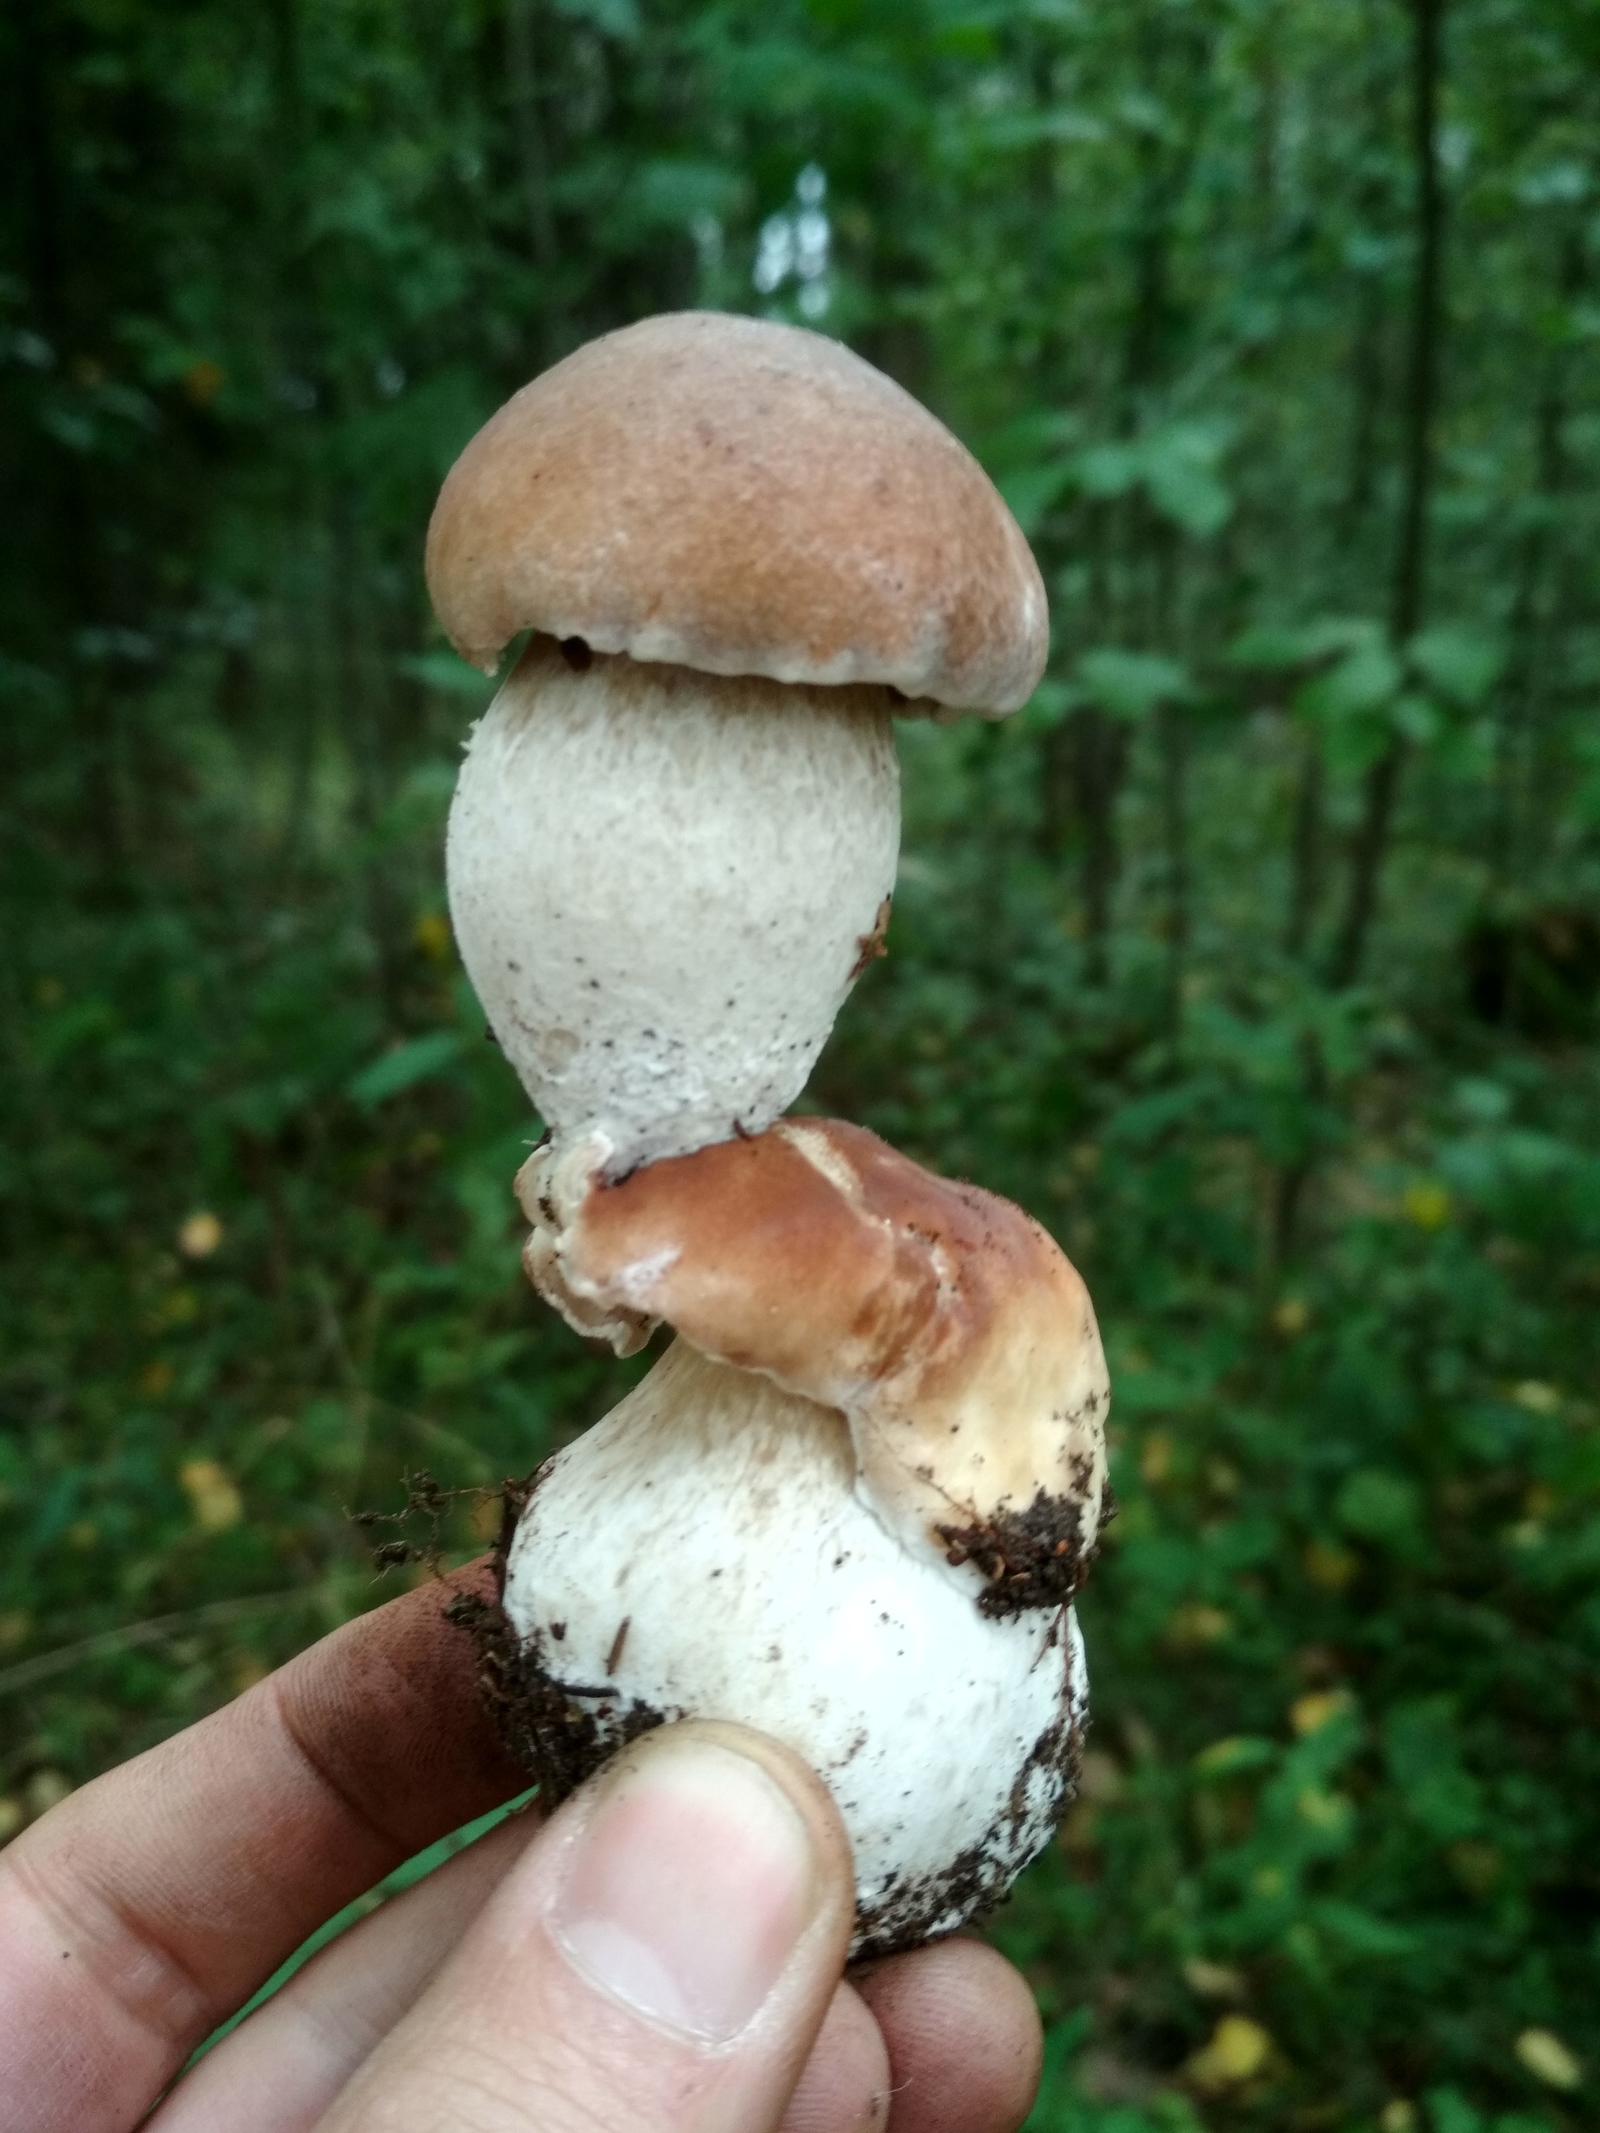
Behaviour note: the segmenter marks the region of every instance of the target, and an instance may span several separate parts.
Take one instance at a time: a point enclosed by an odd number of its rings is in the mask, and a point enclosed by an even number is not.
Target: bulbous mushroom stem
[[[534,639],[470,740],[450,817],[447,857],[451,913],[464,962],[495,1035],[560,1146],[598,1134],[608,1175],[767,1126],[798,1095],[852,984],[882,939],[898,856],[899,799],[890,692],[878,686],[826,689],[564,652],[550,639]]]
[[[1088,1699],[1077,1621],[1066,1605],[997,1618],[981,1610],[982,1573],[907,1542],[864,1488],[844,1415],[750,1372],[710,1359],[680,1339],[625,1401],[538,1472],[505,1563],[500,1708],[507,1735],[552,1800],[560,1797],[617,1747],[654,1724],[711,1711],[772,1733],[806,1756],[830,1786],[851,1837],[858,1879],[857,1955],[886,1953],[956,1927],[996,1902],[1049,1837],[1074,1780]]]

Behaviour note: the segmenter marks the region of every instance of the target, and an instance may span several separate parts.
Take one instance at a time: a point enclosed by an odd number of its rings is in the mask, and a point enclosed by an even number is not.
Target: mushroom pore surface
[[[767,1126],[798,1095],[854,980],[881,940],[898,857],[899,799],[890,692],[880,687],[819,688],[597,656],[575,667],[551,639],[535,638],[471,737],[458,783],[446,840],[450,906],[462,957],[495,1036],[559,1145],[596,1134],[609,1146],[608,1175]]]

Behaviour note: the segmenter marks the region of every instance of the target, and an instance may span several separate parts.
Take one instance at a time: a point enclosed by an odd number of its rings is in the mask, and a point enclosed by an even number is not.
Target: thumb
[[[803,1763],[767,1737],[730,1724],[690,1723],[646,1734],[564,1805],[529,1846],[424,1997],[372,2055],[321,2124],[327,2133],[564,2133],[649,2126],[658,2133],[767,2133],[778,2126],[843,1971],[855,1905],[850,1846],[828,1792]]]

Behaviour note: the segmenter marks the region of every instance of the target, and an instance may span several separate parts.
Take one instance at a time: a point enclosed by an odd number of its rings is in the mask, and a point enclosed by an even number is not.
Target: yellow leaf
[[[1452,1209],[1451,1195],[1443,1185],[1431,1180],[1416,1180],[1407,1186],[1402,1196],[1401,1207],[1405,1218],[1421,1230],[1436,1231],[1449,1221]]]
[[[1522,1382],[1513,1388],[1511,1396],[1514,1401],[1528,1411],[1540,1415],[1552,1415],[1560,1409],[1561,1396],[1557,1388],[1545,1382],[1531,1379]]]
[[[505,1514],[502,1498],[497,1494],[484,1497],[471,1511],[468,1521],[469,1529],[475,1539],[487,1542],[498,1540]]]
[[[1165,1432],[1157,1432],[1147,1438],[1141,1452],[1139,1464],[1141,1476],[1147,1483],[1158,1484],[1168,1477],[1171,1467],[1173,1450],[1172,1439]]]
[[[1279,1303],[1272,1315],[1272,1321],[1276,1330],[1287,1338],[1294,1338],[1304,1331],[1310,1320],[1310,1310],[1304,1300],[1297,1297],[1288,1297]]]
[[[1198,1649],[1214,1644],[1227,1636],[1232,1627],[1231,1618],[1223,1611],[1206,1603],[1194,1602],[1178,1608],[1168,1622],[1166,1639],[1178,1651]]]
[[[1575,2090],[1582,2084],[1581,2064],[1565,2043],[1552,2031],[1541,2028],[1530,2028],[1521,2033],[1514,2044],[1517,2057],[1534,2076],[1549,2086],[1565,2091]]]
[[[1308,1737],[1353,1707],[1353,1699],[1347,1689],[1337,1688],[1329,1690],[1309,1693],[1298,1698],[1290,1707],[1289,1716],[1292,1729],[1298,1737]]]
[[[27,1783],[24,1796],[27,1812],[31,1818],[37,1819],[59,1805],[73,1790],[72,1780],[64,1773],[51,1767],[37,1770]]]
[[[179,1481],[189,1498],[196,1522],[206,1533],[221,1533],[238,1524],[243,1514],[242,1500],[235,1484],[216,1460],[198,1459],[188,1462],[180,1469]]]
[[[1241,1768],[1256,1768],[1263,1758],[1257,1742],[1250,1736],[1228,1736],[1214,1742],[1195,1755],[1193,1768],[1198,1775],[1204,1777],[1229,1774]]]
[[[1342,1827],[1349,1819],[1350,1803],[1343,1795],[1323,1791],[1316,1788],[1306,1788],[1296,1797],[1296,1809],[1301,1818],[1316,1829],[1333,1830]]]
[[[452,937],[449,919],[441,911],[428,911],[418,917],[413,928],[413,940],[418,949],[430,960],[441,963],[447,960],[451,951]]]
[[[1272,2039],[1261,2026],[1243,2015],[1231,2014],[1220,2018],[1210,2042],[1188,2060],[1186,2071],[1191,2082],[1204,2092],[1218,2092],[1251,2079],[1263,2069],[1272,2049]]]
[[[1242,1999],[1246,1992],[1246,1981],[1242,1973],[1231,1966],[1214,1963],[1194,1957],[1183,1964],[1183,1976],[1192,1991],[1202,1998],[1223,1999]]]
[[[186,1258],[201,1259],[211,1256],[221,1244],[224,1236],[223,1226],[215,1214],[206,1210],[197,1210],[186,1218],[177,1232],[177,1248]]]

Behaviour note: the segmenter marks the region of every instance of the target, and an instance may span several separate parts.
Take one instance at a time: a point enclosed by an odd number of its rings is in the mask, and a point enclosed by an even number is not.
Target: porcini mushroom
[[[1087,1706],[1083,1653],[1072,1608],[1106,1511],[1104,1358],[1084,1285],[1042,1228],[1007,1202],[933,1177],[856,1126],[782,1118],[886,926],[899,838],[894,713],[1006,713],[1026,700],[1044,664],[1046,602],[1027,544],[974,459],[903,391],[834,341],[767,322],[691,314],[651,320],[583,348],[517,394],[470,443],[445,483],[428,537],[429,589],[456,648],[491,670],[517,631],[536,633],[468,746],[447,840],[451,906],[462,954],[494,1031],[550,1130],[519,1176],[533,1285],[578,1328],[630,1353],[665,1321],[678,1338],[628,1399],[515,1492],[496,1608],[479,1614],[487,1679],[507,1735],[552,1797],[645,1727],[686,1714],[740,1719],[786,1738],[833,1786],[857,1853],[858,1951],[885,1951],[954,1927],[994,1900],[1046,1840],[1071,1786]]]

